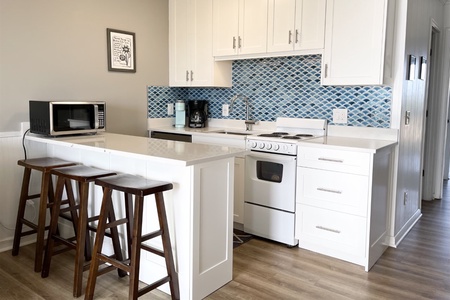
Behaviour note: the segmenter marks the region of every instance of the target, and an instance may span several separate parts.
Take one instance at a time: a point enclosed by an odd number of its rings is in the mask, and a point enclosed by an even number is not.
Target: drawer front
[[[368,175],[370,171],[370,162],[371,154],[367,153],[346,151],[329,149],[305,147],[298,147],[298,165],[306,167],[330,170],[363,175]]]
[[[299,247],[356,263],[363,264],[366,255],[365,248],[366,218],[365,218],[308,206],[307,205],[297,204],[296,227],[296,236],[299,240]]]
[[[366,217],[367,213],[367,207],[369,191],[369,180],[368,176],[359,175],[329,171],[298,167],[297,178],[297,194],[296,202],[313,206]]]

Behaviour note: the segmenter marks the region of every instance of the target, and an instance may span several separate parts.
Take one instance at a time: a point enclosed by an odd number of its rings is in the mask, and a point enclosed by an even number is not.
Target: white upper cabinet
[[[211,0],[169,0],[169,76],[170,86],[214,86],[231,87],[231,62],[215,62],[212,52],[212,4]]]
[[[326,7],[326,0],[269,0],[268,17],[268,36],[267,53],[304,50],[316,50],[317,53],[324,48],[325,23]]]
[[[326,29],[322,71],[322,85],[376,85],[383,84],[383,75],[385,51],[387,16],[387,0],[327,0],[326,18],[327,22]]]
[[[267,49],[267,20],[268,0],[214,0],[213,3],[213,56],[230,56],[265,53]]]

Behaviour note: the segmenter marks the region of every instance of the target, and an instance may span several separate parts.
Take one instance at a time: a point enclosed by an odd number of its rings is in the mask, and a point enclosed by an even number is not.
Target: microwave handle
[[[98,109],[98,105],[94,104],[94,128],[97,129],[99,128],[99,124]]]

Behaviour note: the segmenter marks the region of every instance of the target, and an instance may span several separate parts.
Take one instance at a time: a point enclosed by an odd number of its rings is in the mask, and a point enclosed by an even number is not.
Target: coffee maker
[[[207,118],[207,101],[205,100],[191,100],[189,101],[188,102],[188,126],[191,128],[202,128],[206,126]]]

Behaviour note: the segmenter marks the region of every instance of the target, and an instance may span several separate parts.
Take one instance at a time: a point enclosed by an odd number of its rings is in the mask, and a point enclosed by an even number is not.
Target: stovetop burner
[[[280,138],[285,139],[301,139],[301,137],[299,136],[283,136]]]
[[[312,137],[315,135],[309,134],[296,134],[297,137]]]
[[[264,134],[260,134],[257,136],[264,137],[280,137],[288,135],[290,133],[284,132],[274,132],[272,133]]]

